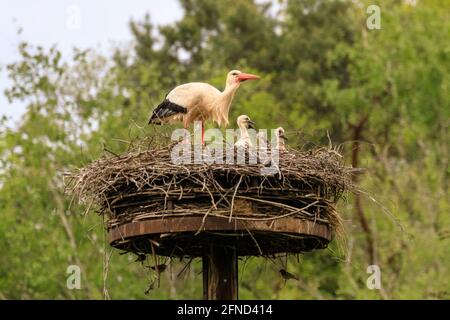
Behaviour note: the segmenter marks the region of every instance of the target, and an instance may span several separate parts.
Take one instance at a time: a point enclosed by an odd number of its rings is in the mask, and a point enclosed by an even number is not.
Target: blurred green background
[[[334,144],[342,144],[346,164],[366,168],[368,172],[356,181],[381,204],[376,203],[368,196],[348,196],[339,206],[347,230],[347,252],[342,252],[334,242],[329,249],[305,254],[300,257],[276,262],[255,258],[240,261],[240,298],[246,299],[450,299],[449,121],[450,117],[450,2],[446,0],[380,1],[381,29],[369,30],[366,25],[368,1],[281,0],[275,3],[246,0],[223,1],[207,0],[179,0],[184,14],[176,23],[155,27],[150,14],[129,23],[133,43],[117,46],[112,54],[107,55],[91,50],[75,50],[71,56],[63,56],[56,46],[48,50],[26,41],[19,44],[20,59],[6,68],[11,84],[4,92],[10,103],[26,101],[27,109],[17,126],[7,126],[5,117],[0,123],[0,299],[102,299],[106,296],[115,299],[201,299],[201,262],[195,261],[178,277],[186,262],[174,262],[161,276],[161,287],[144,293],[154,276],[130,255],[113,252],[105,241],[101,218],[93,211],[84,216],[85,207],[75,203],[69,207],[71,197],[64,194],[64,172],[80,167],[101,156],[105,145],[116,153],[127,149],[122,141],[154,135],[156,130],[146,124],[151,111],[176,84],[193,81],[209,82],[222,90],[227,70],[236,69],[258,74],[263,79],[242,86],[235,97],[231,118],[244,113],[252,117],[260,128],[277,128],[280,124],[287,130],[290,145],[304,147],[311,144],[328,144],[327,130]],[[382,290],[369,290],[366,285],[368,265],[377,264],[381,270]],[[80,265],[82,272],[80,291],[66,288],[67,266]],[[285,267],[301,279],[284,282],[278,271]],[[108,273],[104,277],[104,262],[112,251]]]

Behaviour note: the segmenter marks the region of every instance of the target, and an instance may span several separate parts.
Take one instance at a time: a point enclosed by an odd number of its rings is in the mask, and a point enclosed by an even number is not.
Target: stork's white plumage
[[[238,70],[232,70],[227,74],[226,85],[224,91],[220,91],[207,83],[195,82],[184,84],[176,87],[168,93],[164,101],[155,108],[148,123],[159,124],[177,122],[182,120],[184,128],[188,128],[190,124],[196,121],[202,121],[202,144],[204,141],[204,121],[208,120],[212,120],[220,126],[229,124],[228,115],[232,100],[236,91],[239,87],[241,83],[247,80],[260,79],[256,75],[244,73]]]
[[[237,123],[240,129],[240,137],[238,141],[235,144],[236,147],[252,147],[253,145],[250,138],[248,130],[250,128],[254,128],[255,123],[246,115],[242,115],[237,118]]]

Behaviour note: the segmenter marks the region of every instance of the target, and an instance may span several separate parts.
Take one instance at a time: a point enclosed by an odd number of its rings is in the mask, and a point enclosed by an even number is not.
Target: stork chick
[[[285,145],[285,141],[288,140],[288,139],[285,134],[285,130],[281,127],[277,127],[279,128],[275,129],[276,139],[276,145],[278,150],[281,151],[285,151],[286,149]]]
[[[259,76],[251,74],[244,73],[238,70],[232,70],[227,75],[225,88],[222,92],[209,84],[198,82],[193,82],[180,85],[176,87],[167,94],[165,98],[153,111],[148,124],[158,124],[178,122],[182,121],[186,130],[193,121],[201,121],[202,125],[202,144],[204,144],[204,122],[208,120],[212,120],[220,126],[229,124],[228,115],[232,100],[236,91],[243,81],[259,79]]]
[[[252,147],[253,145],[250,138],[249,134],[248,129],[252,128],[253,130],[255,123],[246,115],[242,115],[237,118],[237,123],[240,129],[240,137],[238,141],[235,144],[236,147]]]

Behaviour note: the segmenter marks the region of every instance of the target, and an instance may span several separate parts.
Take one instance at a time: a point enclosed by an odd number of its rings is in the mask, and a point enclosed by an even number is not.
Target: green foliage
[[[63,181],[65,172],[97,158],[105,147],[114,152],[125,151],[127,141],[146,136],[155,136],[155,129],[146,125],[151,110],[175,84],[190,81],[205,81],[223,89],[227,70],[236,68],[261,75],[261,81],[243,85],[236,96],[231,113],[232,119],[245,112],[262,128],[286,127],[292,144],[327,143],[327,130],[335,143],[342,143],[346,159],[354,165],[367,168],[367,174],[359,178],[360,185],[383,205],[377,204],[369,197],[360,197],[362,212],[369,224],[375,249],[375,262],[368,254],[367,232],[361,226],[354,198],[350,196],[340,207],[347,229],[346,255],[333,243],[329,250],[304,254],[299,259],[275,260],[248,259],[240,263],[241,298],[313,299],[450,298],[448,244],[450,238],[449,149],[450,89],[449,2],[436,0],[418,1],[415,6],[398,1],[385,1],[381,7],[382,30],[368,30],[365,26],[367,1],[284,0],[278,3],[275,16],[271,3],[249,1],[180,0],[185,15],[179,22],[154,29],[149,16],[129,24],[134,40],[129,48],[117,48],[112,57],[103,57],[92,52],[75,50],[72,57],[62,57],[56,46],[48,50],[25,43],[19,45],[20,60],[6,67],[13,85],[4,92],[9,99],[26,101],[28,109],[17,127],[9,129],[0,121],[0,249],[0,298],[23,298],[101,299],[105,296],[120,299],[149,298],[156,299],[201,298],[200,264],[196,260],[177,277],[185,265],[175,261],[170,269],[162,274],[160,287],[143,294],[155,275],[134,261],[135,257],[113,252],[108,265],[109,248],[104,237],[102,222],[93,209],[79,206],[64,193]],[[381,267],[383,290],[368,290],[366,267],[373,262]],[[82,290],[67,290],[66,269],[73,263],[82,268]],[[284,280],[278,272],[284,268],[300,277],[300,281]],[[168,133],[172,129],[163,127],[157,131]]]

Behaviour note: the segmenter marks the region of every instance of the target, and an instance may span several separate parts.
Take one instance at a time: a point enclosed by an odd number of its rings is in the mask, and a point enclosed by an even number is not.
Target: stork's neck
[[[284,150],[285,148],[285,143],[284,139],[280,138],[282,137],[277,136],[277,148],[280,150]]]
[[[239,87],[239,83],[235,83],[229,84],[227,83],[225,88],[223,92],[220,95],[221,101],[224,105],[229,106],[233,98],[236,91]]]
[[[239,83],[232,84],[227,84],[223,92],[220,93],[212,106],[213,106],[213,110],[214,118],[219,125],[223,124],[228,125],[228,115],[231,103],[235,93],[239,86]]]
[[[244,125],[240,124],[239,123],[240,133],[240,139],[247,140],[249,140],[249,134],[247,129]]]

